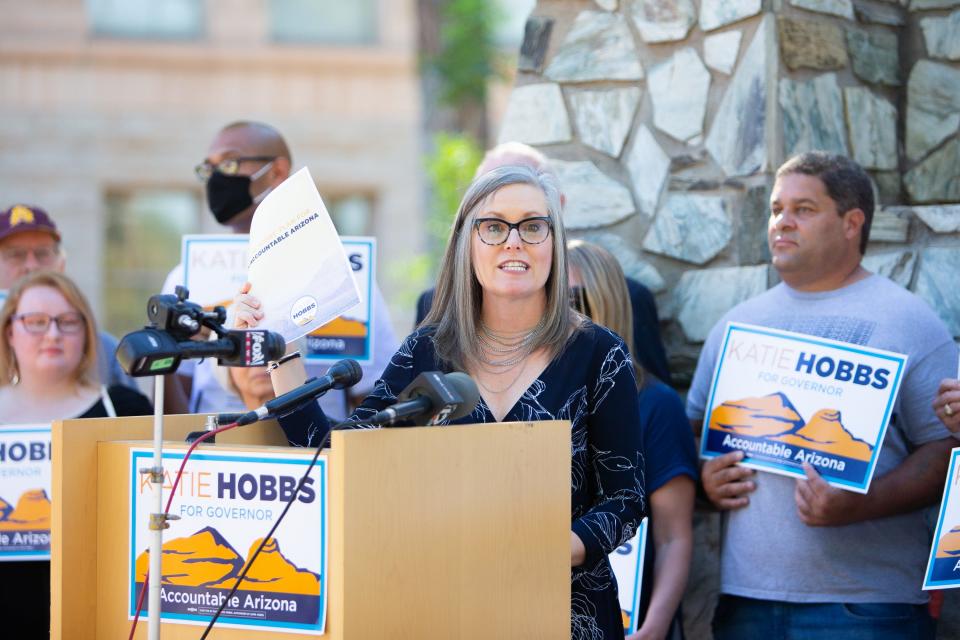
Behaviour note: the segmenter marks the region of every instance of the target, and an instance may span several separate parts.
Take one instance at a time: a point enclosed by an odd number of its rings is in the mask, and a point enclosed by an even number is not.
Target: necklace
[[[477,333],[477,339],[481,346],[478,356],[481,364],[494,368],[488,372],[495,373],[499,369],[506,372],[527,358],[533,350],[543,333],[545,322],[543,318],[531,330],[514,333],[501,333],[495,332],[482,322]]]
[[[491,394],[498,395],[511,388],[515,385],[525,370],[527,361],[525,359],[517,372],[517,373],[509,383],[501,388],[497,389],[488,386],[477,376],[474,378],[480,387]],[[502,371],[492,371],[488,369],[480,362],[480,368],[486,373],[499,376],[507,373],[511,369],[507,369]]]

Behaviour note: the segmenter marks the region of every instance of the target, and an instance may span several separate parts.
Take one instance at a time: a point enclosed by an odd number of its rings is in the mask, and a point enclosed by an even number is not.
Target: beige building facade
[[[389,300],[395,283],[388,273],[421,248],[423,197],[415,11],[413,0],[163,0],[46,0],[26,3],[2,0],[0,28],[0,203],[29,202],[46,208],[62,227],[70,274],[81,284],[107,328],[120,333],[143,323],[146,295],[158,291],[168,270],[178,262],[180,233],[222,231],[207,210],[192,167],[203,159],[209,141],[221,126],[237,119],[256,119],[275,124],[290,142],[296,167],[308,166],[342,233],[377,235],[380,282]],[[398,330],[408,326],[408,318],[395,318]]]

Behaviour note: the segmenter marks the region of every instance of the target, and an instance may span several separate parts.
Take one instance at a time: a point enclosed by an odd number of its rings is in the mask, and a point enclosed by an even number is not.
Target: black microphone
[[[241,416],[237,421],[238,426],[247,425],[270,416],[279,416],[287,414],[332,389],[342,389],[350,387],[358,383],[362,377],[362,370],[360,366],[355,360],[345,359],[334,363],[323,377],[309,379],[302,385],[265,403],[260,407]]]
[[[116,356],[123,369],[131,376],[163,375],[175,372],[183,359],[215,357],[221,366],[238,367],[266,366],[269,360],[277,360],[283,356],[286,349],[285,340],[280,334],[263,330],[236,330],[224,331],[219,339],[207,341],[187,340],[179,341],[167,331],[154,328],[146,328],[130,333],[123,337],[118,346]]]
[[[445,375],[439,372],[422,372],[399,394],[395,404],[379,412],[369,419],[362,421],[369,424],[392,425],[398,421],[407,419],[417,422],[423,422],[427,425],[434,425],[446,420],[454,420],[467,415],[475,408],[479,401],[479,392],[476,384],[467,374],[460,372],[452,372]]]

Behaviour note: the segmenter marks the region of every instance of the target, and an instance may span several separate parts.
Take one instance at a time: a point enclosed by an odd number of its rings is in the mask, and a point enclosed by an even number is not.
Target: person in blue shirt
[[[633,355],[637,376],[640,407],[639,429],[642,439],[645,464],[645,479],[650,505],[649,525],[653,544],[647,544],[638,617],[641,622],[637,632],[629,636],[630,640],[649,639],[682,638],[679,605],[687,580],[693,545],[692,520],[697,472],[697,460],[694,440],[680,396],[662,381],[646,372]],[[621,267],[614,256],[600,246],[580,240],[568,242],[568,261],[573,304],[578,311],[623,337],[631,353],[635,355],[632,333],[631,307],[625,303],[628,294]]]

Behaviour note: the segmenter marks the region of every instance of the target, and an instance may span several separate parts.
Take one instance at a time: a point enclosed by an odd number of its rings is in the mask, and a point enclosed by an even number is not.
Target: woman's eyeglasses
[[[54,316],[41,312],[32,312],[12,316],[12,320],[19,321],[27,332],[33,334],[45,334],[49,329],[51,323],[56,323],[58,330],[64,334],[75,334],[83,331],[86,325],[84,317],[79,312],[69,312]]]
[[[477,229],[481,241],[489,245],[496,245],[503,244],[508,238],[511,231],[517,229],[520,239],[527,244],[539,244],[545,241],[549,235],[551,228],[551,223],[549,218],[545,216],[527,218],[517,223],[511,223],[499,218],[479,218],[474,221],[474,225]]]

